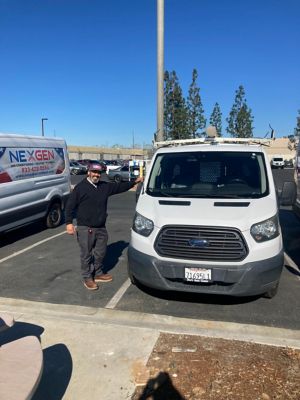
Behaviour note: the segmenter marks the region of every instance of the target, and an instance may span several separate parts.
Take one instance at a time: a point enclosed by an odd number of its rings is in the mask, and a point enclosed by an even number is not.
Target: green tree
[[[172,74],[167,71],[165,71],[164,78],[164,137],[165,141],[170,139],[170,134],[172,127],[172,116],[171,103],[172,93],[174,85],[174,78],[173,74]]]
[[[222,115],[220,107],[218,103],[216,102],[209,120],[210,125],[214,126],[216,128],[217,134],[218,136],[222,136]]]
[[[298,110],[298,114],[297,118],[296,127],[294,129],[294,136],[299,138],[300,136],[300,110]]]
[[[166,70],[165,74],[164,97],[164,122],[165,138],[166,140],[179,139],[184,139],[189,137],[187,125],[188,115],[185,99],[184,99],[180,85],[175,70],[170,73]]]
[[[197,80],[198,74],[196,69],[193,69],[192,76],[192,83],[190,84],[188,97],[187,99],[188,121],[187,121],[189,133],[192,138],[195,138],[200,133],[199,130],[204,130],[206,124],[206,120],[204,115],[204,111],[201,99],[200,93],[200,89],[197,85]]]
[[[226,130],[230,135],[234,137],[245,138],[253,137],[253,118],[251,109],[248,106],[245,97],[245,90],[241,84],[236,92],[235,101],[228,117],[226,120],[228,124]]]

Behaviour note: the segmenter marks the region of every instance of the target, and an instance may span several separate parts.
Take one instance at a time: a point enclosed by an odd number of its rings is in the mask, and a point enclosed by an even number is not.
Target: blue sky
[[[156,126],[156,0],[0,0],[0,94],[0,132],[32,134],[41,134],[41,117],[49,118],[44,124],[45,136],[63,136],[70,145],[100,145],[110,146],[116,144],[131,146],[133,142],[141,145],[151,143]],[[206,117],[210,117],[215,102],[219,102],[223,116],[223,136],[227,125],[225,120],[234,102],[235,92],[241,83],[245,88],[247,101],[254,117],[254,136],[264,136],[269,130],[270,122],[279,137],[293,133],[300,104],[300,54],[299,50],[300,34],[300,0],[253,0],[249,1],[231,0],[165,0],[165,69],[176,71],[185,96],[190,85],[193,67],[198,70],[198,82]]]

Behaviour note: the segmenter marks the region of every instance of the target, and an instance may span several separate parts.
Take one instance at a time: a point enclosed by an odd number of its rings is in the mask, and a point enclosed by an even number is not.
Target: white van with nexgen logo
[[[64,205],[70,191],[70,175],[66,144],[63,139],[18,135],[4,134],[0,133],[0,233],[32,222],[39,219],[44,219],[47,227],[52,228],[56,227],[61,223]]]
[[[276,293],[284,261],[283,243],[278,215],[278,200],[271,169],[266,152],[261,145],[239,144],[221,144],[217,140],[210,143],[158,148],[153,158],[137,203],[128,252],[128,272],[132,282],[138,281],[147,286],[162,290],[166,290],[241,296],[264,294],[268,297],[273,297]],[[283,187],[282,195],[286,205],[292,202],[295,189],[293,181]]]

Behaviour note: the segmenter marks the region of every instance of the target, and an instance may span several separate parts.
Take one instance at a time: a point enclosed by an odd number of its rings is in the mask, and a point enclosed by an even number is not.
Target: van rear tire
[[[61,224],[62,220],[62,213],[61,204],[58,202],[54,202],[56,203],[52,203],[49,208],[46,217],[46,224],[47,228],[55,228],[59,226]]]

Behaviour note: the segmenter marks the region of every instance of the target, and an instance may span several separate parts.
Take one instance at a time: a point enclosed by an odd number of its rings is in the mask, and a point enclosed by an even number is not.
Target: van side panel
[[[63,210],[66,199],[70,192],[70,181],[69,164],[65,142],[61,139],[54,139],[0,134],[0,232],[8,230],[34,221],[38,219],[46,217],[50,204],[55,201],[59,203]]]

